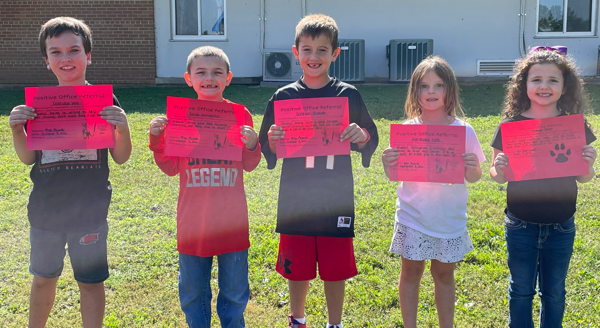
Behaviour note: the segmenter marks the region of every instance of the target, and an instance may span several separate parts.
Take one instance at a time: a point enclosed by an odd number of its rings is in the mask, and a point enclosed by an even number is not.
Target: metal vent
[[[336,61],[331,63],[329,70],[329,75],[337,78],[340,80],[348,82],[360,82],[364,81],[365,53],[365,40],[359,39],[339,39],[338,44],[340,49],[340,53]]]
[[[290,78],[291,74],[291,62],[289,54],[285,53],[271,53],[266,59],[265,66],[269,76],[280,78]]]
[[[302,74],[301,68],[298,62],[294,57],[292,50],[265,50],[263,57],[263,81],[285,81],[292,82],[297,80]]]
[[[388,46],[386,46],[387,56],[389,59],[389,73],[390,81],[406,82],[410,81],[412,73],[418,64],[426,57],[433,54],[433,39],[396,39],[390,41]]]
[[[500,76],[507,76],[513,74],[513,67],[516,61],[512,60],[477,60],[477,75]]]

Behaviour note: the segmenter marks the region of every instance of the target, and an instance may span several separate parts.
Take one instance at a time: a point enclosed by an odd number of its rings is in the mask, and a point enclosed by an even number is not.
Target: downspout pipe
[[[260,6],[259,21],[260,25],[259,40],[259,46],[261,58],[265,51],[265,32],[266,34],[265,27],[266,16],[265,1],[267,0],[260,0]]]
[[[525,24],[525,19],[526,15],[525,10],[526,0],[520,0],[520,13],[518,14],[519,18],[519,36],[518,40],[519,44],[519,49],[521,57],[525,56],[526,52],[526,48],[524,32]]]
[[[306,4],[306,0],[301,0],[301,13],[302,17],[301,18],[305,17],[307,15]]]

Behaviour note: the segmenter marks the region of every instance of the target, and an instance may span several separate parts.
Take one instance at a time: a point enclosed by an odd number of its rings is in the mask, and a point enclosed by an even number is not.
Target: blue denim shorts
[[[31,247],[29,272],[33,275],[49,279],[55,278],[60,276],[63,269],[64,259],[66,252],[65,246],[68,245],[68,250],[75,280],[82,283],[94,284],[104,282],[109,276],[107,258],[107,242],[108,224],[106,223],[100,227],[84,233],[65,233],[42,230],[30,227],[30,241]]]

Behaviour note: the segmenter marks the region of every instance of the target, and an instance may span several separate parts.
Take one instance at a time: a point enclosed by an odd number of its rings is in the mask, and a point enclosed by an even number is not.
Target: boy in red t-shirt
[[[161,116],[154,118],[150,124],[150,138],[149,147],[154,153],[155,162],[163,172],[170,176],[180,175],[180,187],[177,212],[177,236],[180,268],[179,277],[179,295],[182,309],[190,327],[210,327],[211,319],[211,292],[210,281],[213,256],[218,258],[218,277],[219,293],[217,299],[217,310],[222,327],[246,327],[243,314],[249,297],[248,264],[249,233],[248,228],[248,213],[243,181],[243,171],[252,171],[259,163],[261,156],[261,148],[257,141],[257,135],[254,129],[250,112],[245,108],[245,125],[241,126],[240,136],[245,146],[242,151],[242,161],[236,161],[164,156],[164,129],[168,123],[168,118]],[[229,85],[232,75],[228,58],[221,49],[209,46],[202,46],[192,51],[187,60],[187,71],[184,75],[185,81],[198,93],[198,99],[220,102],[233,103],[223,98],[222,94],[225,87]],[[198,183],[188,183],[189,178]]]

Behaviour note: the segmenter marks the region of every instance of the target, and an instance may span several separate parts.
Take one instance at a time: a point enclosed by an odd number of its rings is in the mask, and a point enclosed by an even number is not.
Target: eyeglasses
[[[529,52],[529,54],[530,54],[536,51],[544,50],[553,51],[557,52],[562,55],[565,56],[567,55],[567,47],[563,46],[554,46],[550,47],[539,46],[535,47],[532,47]]]

